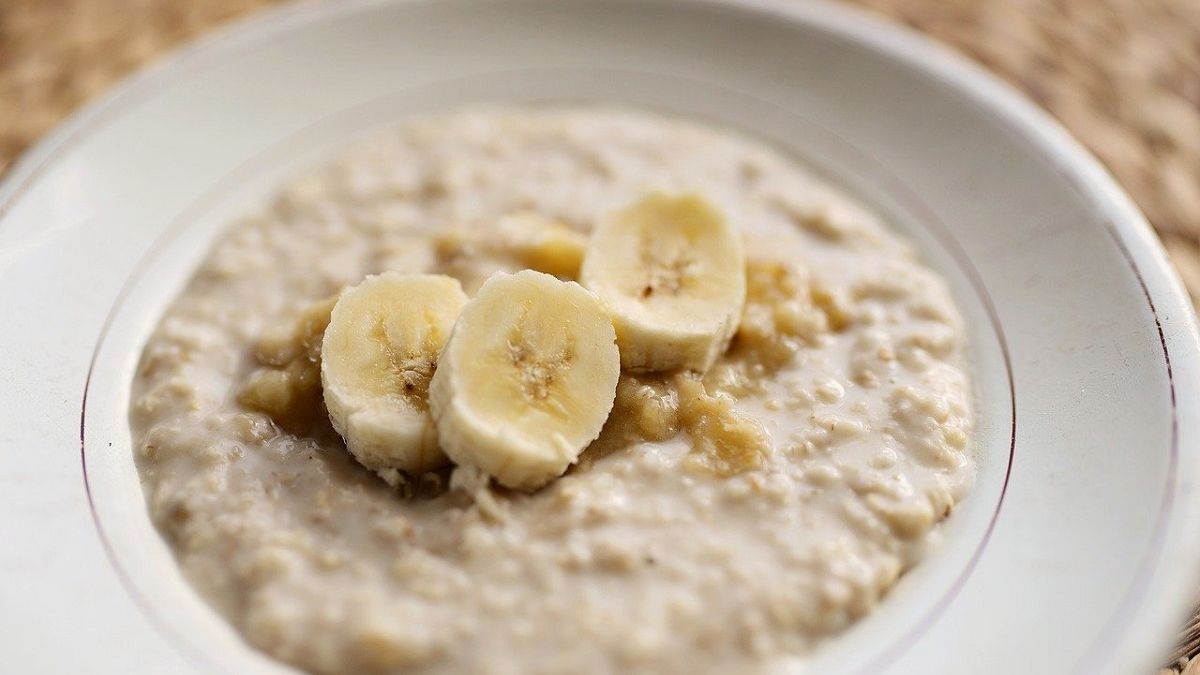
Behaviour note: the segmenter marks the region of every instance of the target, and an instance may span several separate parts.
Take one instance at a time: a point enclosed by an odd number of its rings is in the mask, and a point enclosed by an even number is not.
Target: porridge
[[[232,225],[167,312],[146,345],[133,385],[130,418],[148,508],[190,582],[252,645],[286,662],[316,673],[756,672],[794,662],[874,608],[901,575],[919,561],[938,526],[973,483],[971,388],[965,369],[963,324],[943,282],[871,214],[781,155],[736,135],[650,114],[608,108],[478,108],[415,120],[356,144],[325,164],[291,180],[268,206]],[[729,226],[737,238],[651,262],[676,275],[652,274],[631,291],[647,304],[670,294],[707,259],[724,275],[699,312],[706,327],[674,326],[668,341],[641,323],[670,320],[669,307],[640,318],[563,281],[579,280],[599,298],[617,266],[596,252],[638,247],[615,234],[603,245],[597,223],[651,223],[671,215]],[[527,445],[545,441],[514,422],[454,418],[496,432],[490,444],[478,432],[447,434],[449,410],[474,387],[488,392],[490,411],[518,406],[466,340],[514,313],[479,307],[517,297],[517,280],[536,285],[506,346],[524,397],[553,400],[558,361],[527,361],[550,350],[573,365],[594,358],[597,377],[575,387],[591,397],[544,435],[574,452],[521,466]],[[419,336],[378,311],[389,296],[424,301]],[[575,331],[605,310],[615,312],[581,343],[549,344],[539,331]],[[641,263],[672,250],[665,236],[643,238]],[[402,418],[373,418],[372,405],[405,412]],[[426,346],[405,356],[390,348],[404,340]],[[573,437],[577,417],[592,426]]]

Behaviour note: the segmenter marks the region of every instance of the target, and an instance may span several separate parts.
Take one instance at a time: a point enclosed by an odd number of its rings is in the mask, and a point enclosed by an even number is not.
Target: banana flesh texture
[[[563,473],[600,432],[612,408],[621,366],[613,325],[600,302],[582,286],[527,269],[513,274],[492,274],[462,311],[431,382],[429,402],[443,451],[457,464],[475,466],[506,487],[533,491]]]
[[[334,307],[322,341],[321,376],[324,399],[332,424],[345,441],[348,449],[361,464],[375,471],[399,470],[414,476],[446,463],[429,410],[428,389],[442,350],[467,299],[459,282],[450,276],[423,274],[405,275],[391,272],[371,277],[343,291]]]
[[[745,256],[741,237],[716,206],[697,194],[672,195],[653,193],[603,219],[592,234],[581,269],[581,282],[599,297],[611,315],[616,331],[622,366],[633,372],[675,370],[706,371],[726,348],[736,330],[746,296]]]

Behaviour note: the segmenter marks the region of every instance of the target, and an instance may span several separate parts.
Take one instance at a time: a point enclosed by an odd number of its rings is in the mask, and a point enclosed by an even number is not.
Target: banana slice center
[[[387,321],[383,317],[379,317],[374,324],[372,337],[382,345],[386,364],[388,388],[392,393],[419,411],[426,411],[428,406],[427,399],[429,384],[436,368],[436,348],[429,341],[416,350],[402,350],[397,348],[396,344],[401,341],[390,334]]]
[[[644,267],[647,271],[646,280],[639,293],[642,300],[649,300],[657,296],[676,296],[682,293],[694,277],[700,272],[701,266],[698,260],[684,253],[676,253],[672,255],[664,255],[643,247],[641,256]]]
[[[526,310],[518,321],[507,341],[507,353],[509,360],[519,375],[521,392],[528,401],[537,405],[542,409],[552,409],[560,413],[561,404],[553,397],[555,385],[571,367],[575,359],[574,344],[567,333],[556,330],[547,333],[544,326],[539,330]]]
[[[569,366],[569,358],[562,354],[552,359],[538,358],[524,346],[509,342],[509,355],[514,366],[519,370],[522,383],[522,390],[527,398],[536,401],[544,401],[549,397],[551,388],[557,377],[558,372]]]

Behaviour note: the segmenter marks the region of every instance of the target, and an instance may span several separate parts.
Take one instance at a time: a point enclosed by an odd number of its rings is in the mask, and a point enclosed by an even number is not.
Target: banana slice
[[[456,464],[475,466],[507,487],[533,490],[562,474],[588,444],[597,437],[613,405],[620,364],[614,328],[599,301],[578,284],[527,269],[514,274],[493,274],[463,310],[430,385],[430,404],[442,448]]]
[[[527,267],[562,278],[571,279],[578,277],[587,241],[583,235],[573,230],[566,224],[533,212],[519,212],[500,219],[496,227],[501,242]]]
[[[325,401],[333,426],[344,439],[350,452],[366,467],[377,471],[395,469],[415,475],[447,462],[439,448],[434,426],[428,411],[428,387],[442,349],[467,298],[456,278],[438,275],[406,275],[391,272],[369,277],[356,286],[346,289],[335,304],[322,344],[321,376]]]
[[[581,282],[601,298],[614,320],[623,367],[634,372],[680,369],[704,372],[725,349],[737,328],[746,293],[744,249],[741,238],[718,209],[702,196],[652,194],[602,220],[592,234],[581,271]]]

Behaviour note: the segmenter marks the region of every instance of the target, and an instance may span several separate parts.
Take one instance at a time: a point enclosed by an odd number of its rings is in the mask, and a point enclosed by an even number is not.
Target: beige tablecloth
[[[1200,299],[1200,0],[847,0],[909,25],[952,46],[994,70],[1055,115],[1104,161],[1135,199],[1163,238],[1194,299]],[[219,24],[273,3],[278,0],[0,0],[0,173],[24,150],[74,109],[153,57]],[[1188,657],[1200,652],[1200,620],[1194,618],[1182,633],[1179,649],[1163,656],[1163,662],[1179,671]],[[1186,672],[1200,675],[1200,658]]]

